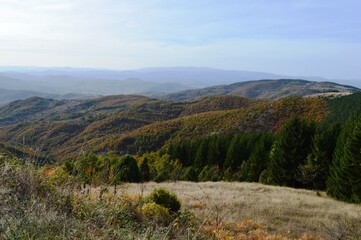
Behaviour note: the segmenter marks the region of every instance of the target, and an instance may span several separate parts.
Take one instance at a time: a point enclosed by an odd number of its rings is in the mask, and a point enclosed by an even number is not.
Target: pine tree
[[[340,134],[338,138],[333,157],[332,162],[329,169],[329,176],[326,183],[327,187],[327,193],[331,196],[335,198],[340,200],[347,201],[351,193],[351,186],[348,180],[347,174],[347,170],[345,170],[344,160],[345,152],[345,145],[347,141],[349,132],[352,127],[351,123],[345,125]]]
[[[223,169],[228,169],[232,172],[234,172],[237,170],[238,164],[241,158],[242,150],[242,149],[239,142],[240,138],[239,136],[234,136],[230,142],[226,156],[226,160],[223,167],[225,168]]]
[[[327,192],[334,197],[341,200],[356,203],[361,203],[361,116],[353,124],[351,123],[345,127],[338,140],[334,158],[330,170],[330,176],[327,183]]]
[[[329,172],[329,165],[331,164],[334,151],[337,139],[339,132],[339,127],[340,126],[336,125],[328,128],[324,126],[318,127],[317,131],[312,140],[312,144],[311,151],[307,158],[307,163],[301,167],[301,180],[306,187],[313,189],[317,189],[324,190],[326,187],[326,182]]]
[[[257,144],[255,146],[249,158],[244,164],[244,168],[241,175],[241,180],[247,181],[250,182],[258,182],[260,176],[262,172],[262,171],[266,169],[269,156],[269,150],[267,146],[266,147],[265,139],[261,138]]]
[[[217,135],[219,136],[214,136],[209,139],[208,143],[209,147],[208,154],[208,165],[217,166],[218,166],[223,169],[223,166],[226,160],[226,157],[230,142],[232,138],[231,136],[227,135]]]
[[[351,136],[346,146],[345,156],[346,158],[346,164],[350,167],[347,167],[349,170],[348,176],[351,187],[351,194],[350,201],[356,203],[361,203],[361,118],[359,118],[354,128]]]
[[[260,135],[258,134],[241,134],[243,135],[236,136],[233,138],[229,145],[228,152],[227,150],[226,160],[224,168],[225,169],[231,168],[233,172],[237,171],[249,157],[260,137]]]
[[[207,142],[203,140],[200,144],[196,153],[194,161],[194,166],[197,172],[201,171],[202,170],[204,166],[206,166],[208,158],[208,146]]]
[[[300,178],[299,166],[304,164],[306,160],[310,146],[311,139],[313,131],[303,120],[296,118],[292,118],[286,122],[281,132],[272,147],[270,154],[270,160],[268,168],[269,179],[271,184],[293,187],[301,187]]]
[[[142,162],[140,166],[140,172],[142,181],[145,182],[149,181],[151,177],[150,172],[150,171],[148,163],[148,159],[145,157]]]
[[[113,166],[112,172],[113,174],[113,179],[114,183],[121,182],[140,182],[141,178],[138,166],[136,160],[130,155],[126,155],[122,158],[121,158],[119,162]]]

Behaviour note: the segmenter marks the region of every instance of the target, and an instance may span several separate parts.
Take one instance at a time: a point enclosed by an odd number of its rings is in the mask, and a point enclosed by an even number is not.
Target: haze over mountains
[[[0,104],[6,103],[14,100],[23,99],[33,96],[56,99],[80,99],[93,98],[98,96],[122,94],[137,94],[149,96],[161,96],[186,90],[236,83],[253,80],[270,79],[302,79],[316,81],[327,81],[320,77],[300,77],[284,76],[270,73],[260,72],[227,70],[198,67],[147,68],[135,70],[127,70],[121,71],[101,69],[71,68],[52,68],[30,67],[0,67]],[[346,80],[337,82],[347,84],[352,82]]]

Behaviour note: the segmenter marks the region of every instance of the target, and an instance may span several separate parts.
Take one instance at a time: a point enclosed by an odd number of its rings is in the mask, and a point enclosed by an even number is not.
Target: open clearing
[[[306,190],[264,185],[255,183],[225,182],[207,182],[199,183],[176,181],[178,182],[131,184],[124,184],[117,187],[117,194],[127,193],[130,194],[138,194],[144,196],[155,188],[165,187],[175,192],[181,200],[183,209],[188,209],[202,219],[216,220],[234,223],[250,219],[264,227],[269,231],[275,233],[289,234],[291,236],[298,236],[304,233],[309,233],[322,236],[328,239],[336,238],[352,230],[359,231],[361,220],[361,205],[349,204],[337,201],[327,197],[326,193]],[[100,188],[98,188],[92,193],[97,194]],[[113,192],[113,189],[109,190],[109,194]]]

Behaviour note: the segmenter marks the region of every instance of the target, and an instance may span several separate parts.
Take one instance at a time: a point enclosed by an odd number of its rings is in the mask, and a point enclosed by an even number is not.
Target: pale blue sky
[[[202,66],[241,70],[260,71],[291,75],[323,76],[330,78],[361,78],[361,0],[247,0],[145,0],[141,1],[129,0],[0,0],[0,66],[57,66],[90,67],[126,69],[149,67],[184,66]]]

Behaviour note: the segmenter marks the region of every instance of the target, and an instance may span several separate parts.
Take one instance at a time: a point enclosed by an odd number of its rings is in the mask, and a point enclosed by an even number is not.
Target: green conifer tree
[[[340,134],[338,138],[333,157],[332,162],[329,169],[329,176],[327,180],[327,193],[331,196],[335,198],[340,200],[347,201],[347,200],[351,194],[351,187],[348,181],[347,174],[346,176],[347,171],[344,171],[345,166],[344,165],[345,147],[344,147],[346,143],[348,138],[349,128],[353,128],[350,124],[345,125]]]
[[[234,136],[230,142],[226,156],[226,160],[223,167],[225,168],[223,169],[228,169],[232,172],[235,172],[239,166],[240,158],[241,160],[242,149],[239,142],[240,138],[239,136]]]
[[[265,140],[264,138],[261,138],[254,148],[249,158],[245,163],[244,169],[242,173],[241,180],[247,181],[250,182],[258,182],[260,176],[262,172],[262,171],[266,169],[268,160],[269,158],[269,150],[266,145]]]
[[[348,175],[351,188],[351,192],[350,201],[354,203],[361,203],[361,118],[359,118],[356,124],[353,129],[353,131],[346,145],[345,156],[345,160],[347,167],[345,168],[349,169]]]
[[[136,161],[132,156],[128,154],[121,158],[119,162],[114,165],[112,169],[114,183],[125,182],[140,182],[141,178],[138,166]]]
[[[340,126],[336,125],[331,127],[323,126],[319,127],[316,133],[313,138],[312,142],[311,153],[308,155],[306,164],[301,167],[301,180],[305,186],[309,188],[314,189],[324,190],[326,187],[326,181],[329,174],[329,167],[331,163],[337,139],[339,132],[339,127]]]
[[[293,187],[301,187],[299,166],[304,164],[307,158],[310,146],[312,134],[313,133],[312,128],[308,126],[306,122],[298,118],[292,118],[286,122],[280,134],[274,143],[270,152],[270,160],[268,168],[269,179],[271,184]]]
[[[201,142],[196,153],[194,161],[194,166],[196,170],[196,172],[200,172],[207,163],[208,157],[208,145],[206,141],[201,141]]]
[[[361,116],[355,121],[347,125],[346,126],[338,139],[334,157],[330,170],[330,176],[327,182],[327,192],[332,196],[340,200],[356,203],[361,203]]]
[[[150,171],[148,163],[148,159],[149,158],[145,157],[142,162],[140,166],[140,169],[141,179],[144,183],[145,182],[149,181],[151,178]]]

